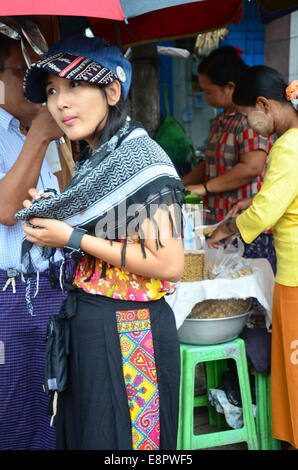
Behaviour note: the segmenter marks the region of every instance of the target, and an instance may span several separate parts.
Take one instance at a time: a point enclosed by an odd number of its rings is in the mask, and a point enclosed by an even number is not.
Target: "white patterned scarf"
[[[89,234],[108,239],[112,241],[124,239],[122,254],[121,265],[125,266],[125,258],[127,235],[132,227],[138,231],[143,220],[148,217],[155,222],[154,215],[158,207],[162,207],[168,210],[174,236],[182,236],[182,229],[181,208],[184,201],[184,188],[172,162],[164,151],[147,133],[140,124],[133,121],[127,121],[121,129],[108,141],[97,149],[87,159],[84,153],[76,164],[72,181],[64,192],[51,198],[43,199],[35,202],[31,207],[20,210],[15,216],[19,220],[29,221],[32,217],[50,218],[63,221],[74,227],[79,227],[87,230]],[[41,257],[48,258],[53,255],[53,250],[42,248],[24,240],[22,250],[22,263],[29,274],[36,271],[36,260]],[[168,207],[174,205],[176,222],[174,225]],[[156,246],[161,246],[156,222]],[[145,257],[144,241],[141,236],[141,248]]]

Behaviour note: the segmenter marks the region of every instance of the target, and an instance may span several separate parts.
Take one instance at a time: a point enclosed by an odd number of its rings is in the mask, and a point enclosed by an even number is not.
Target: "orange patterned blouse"
[[[104,279],[100,277],[102,270],[102,261],[96,258],[94,273],[89,282],[84,282],[91,276],[92,268],[87,265],[84,255],[78,265],[74,281],[74,285],[82,289],[88,293],[102,295],[110,298],[135,301],[150,301],[159,299],[168,293],[173,293],[175,289],[175,283],[145,277],[135,274],[130,273],[125,269],[112,266],[107,264],[106,274]]]

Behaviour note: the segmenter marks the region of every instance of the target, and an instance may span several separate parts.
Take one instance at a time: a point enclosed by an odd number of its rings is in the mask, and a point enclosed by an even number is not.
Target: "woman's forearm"
[[[183,176],[181,179],[184,186],[189,185],[202,183],[205,179],[205,162],[201,162],[198,166],[194,168],[191,172]]]
[[[224,174],[208,181],[208,191],[212,193],[220,193],[237,189],[242,187],[251,182],[255,177],[247,168],[245,164],[239,163]]]
[[[232,168],[222,175],[208,181],[208,190],[212,193],[219,193],[237,189],[251,182],[263,172],[266,161],[267,155],[263,150],[256,150],[240,155],[239,162]]]
[[[184,254],[183,245],[179,229],[181,221],[175,219],[175,206],[170,206],[167,211],[159,207],[154,214],[154,221],[147,218],[141,223],[138,232],[134,231],[131,226],[132,233],[144,238],[145,257],[140,243],[130,242],[126,245],[125,267],[129,272],[149,277],[176,282],[180,279],[184,266]],[[24,223],[24,230],[27,240],[40,246],[55,247],[61,248],[68,245],[74,229],[65,222],[53,219],[37,218],[31,218],[31,224]],[[124,245],[120,242],[114,242],[101,238],[84,234],[80,242],[80,247],[84,252],[115,266],[121,267],[122,252]]]
[[[182,277],[184,255],[182,243],[181,239],[172,238],[163,243],[164,247],[155,248],[155,240],[151,247],[145,246],[146,255],[145,259],[139,243],[128,243],[126,246],[125,267],[129,272],[147,277],[161,279],[176,282]],[[116,242],[111,243],[107,240],[88,235],[84,235],[80,246],[83,251],[117,267],[121,267],[121,255],[124,243]]]

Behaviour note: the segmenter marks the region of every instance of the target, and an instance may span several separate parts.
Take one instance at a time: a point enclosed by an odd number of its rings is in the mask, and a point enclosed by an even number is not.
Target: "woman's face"
[[[233,104],[232,97],[235,86],[231,81],[225,86],[220,86],[213,83],[207,75],[203,74],[199,74],[199,83],[204,93],[204,98],[209,105],[220,110],[221,108],[226,109],[228,108]]]
[[[270,109],[266,108],[258,102],[255,106],[243,107],[245,106],[236,106],[239,112],[247,116],[248,123],[251,128],[258,134],[262,136],[267,137],[271,136],[275,131],[275,125],[273,115]]]
[[[107,100],[103,92],[97,85],[60,78],[53,74],[49,73],[46,85],[47,105],[50,112],[59,126],[70,140],[85,140],[90,144],[93,142],[96,130],[100,130],[104,127],[108,113],[108,105]]]

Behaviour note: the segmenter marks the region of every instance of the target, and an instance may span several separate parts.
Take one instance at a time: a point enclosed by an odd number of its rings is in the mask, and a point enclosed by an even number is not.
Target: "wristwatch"
[[[81,240],[85,233],[88,231],[81,228],[74,228],[68,241],[67,245],[65,245],[65,248],[67,248],[73,251],[75,251],[79,252],[80,250],[80,246]]]
[[[206,196],[208,196],[210,193],[207,187],[207,183],[203,182],[202,184],[206,192]]]

